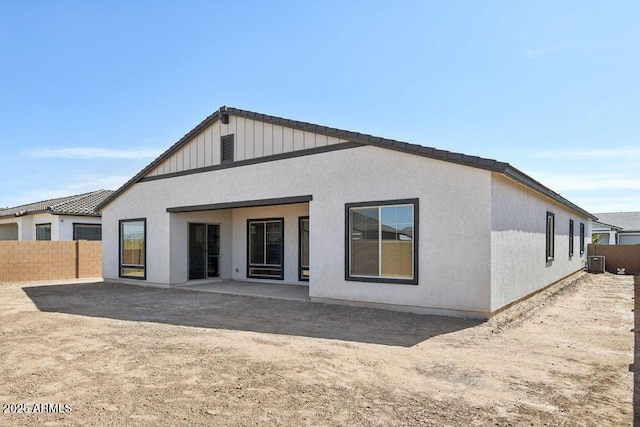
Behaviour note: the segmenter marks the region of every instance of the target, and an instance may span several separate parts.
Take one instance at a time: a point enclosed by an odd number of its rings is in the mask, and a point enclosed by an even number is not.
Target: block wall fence
[[[636,275],[640,274],[640,245],[600,245],[588,244],[588,255],[592,256],[593,255],[605,256],[605,270],[611,273],[617,273],[617,268],[625,268],[626,274],[632,274]]]
[[[97,278],[102,276],[102,242],[98,241],[0,241],[0,282],[15,282],[45,280],[53,280],[83,278]]]

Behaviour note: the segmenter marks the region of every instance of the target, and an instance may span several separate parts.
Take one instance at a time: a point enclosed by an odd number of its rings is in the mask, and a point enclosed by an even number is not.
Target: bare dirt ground
[[[573,279],[504,312],[485,323],[458,319],[289,301],[99,283],[44,284],[0,283],[0,402],[6,411],[0,414],[0,425],[99,426],[150,425],[381,425],[435,425],[440,426],[499,425],[623,426],[633,423],[633,377],[628,368],[633,359],[633,277],[583,274]],[[23,404],[31,413],[13,413],[9,404]],[[46,413],[45,403],[54,409],[68,413]]]

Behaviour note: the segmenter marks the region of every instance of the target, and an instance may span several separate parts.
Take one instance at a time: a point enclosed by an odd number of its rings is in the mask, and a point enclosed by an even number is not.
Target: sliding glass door
[[[220,277],[220,226],[217,224],[211,224],[189,223],[189,251],[188,255],[189,261],[189,280],[194,280]]]

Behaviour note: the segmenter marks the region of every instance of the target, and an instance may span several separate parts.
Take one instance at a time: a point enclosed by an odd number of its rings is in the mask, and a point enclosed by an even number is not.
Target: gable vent
[[[221,163],[229,163],[234,161],[234,133],[229,135],[223,136],[221,138]]]

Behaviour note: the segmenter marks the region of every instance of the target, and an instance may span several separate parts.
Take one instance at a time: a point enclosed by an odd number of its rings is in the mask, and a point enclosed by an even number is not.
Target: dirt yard
[[[43,284],[0,283],[0,402],[3,406],[0,425],[94,426],[155,425],[323,425],[332,426],[373,425],[431,425],[438,426],[499,425],[624,426],[633,422],[633,378],[628,366],[633,360],[633,277],[583,274],[579,280],[568,282],[506,311],[486,323],[464,320],[299,302],[100,283]]]

